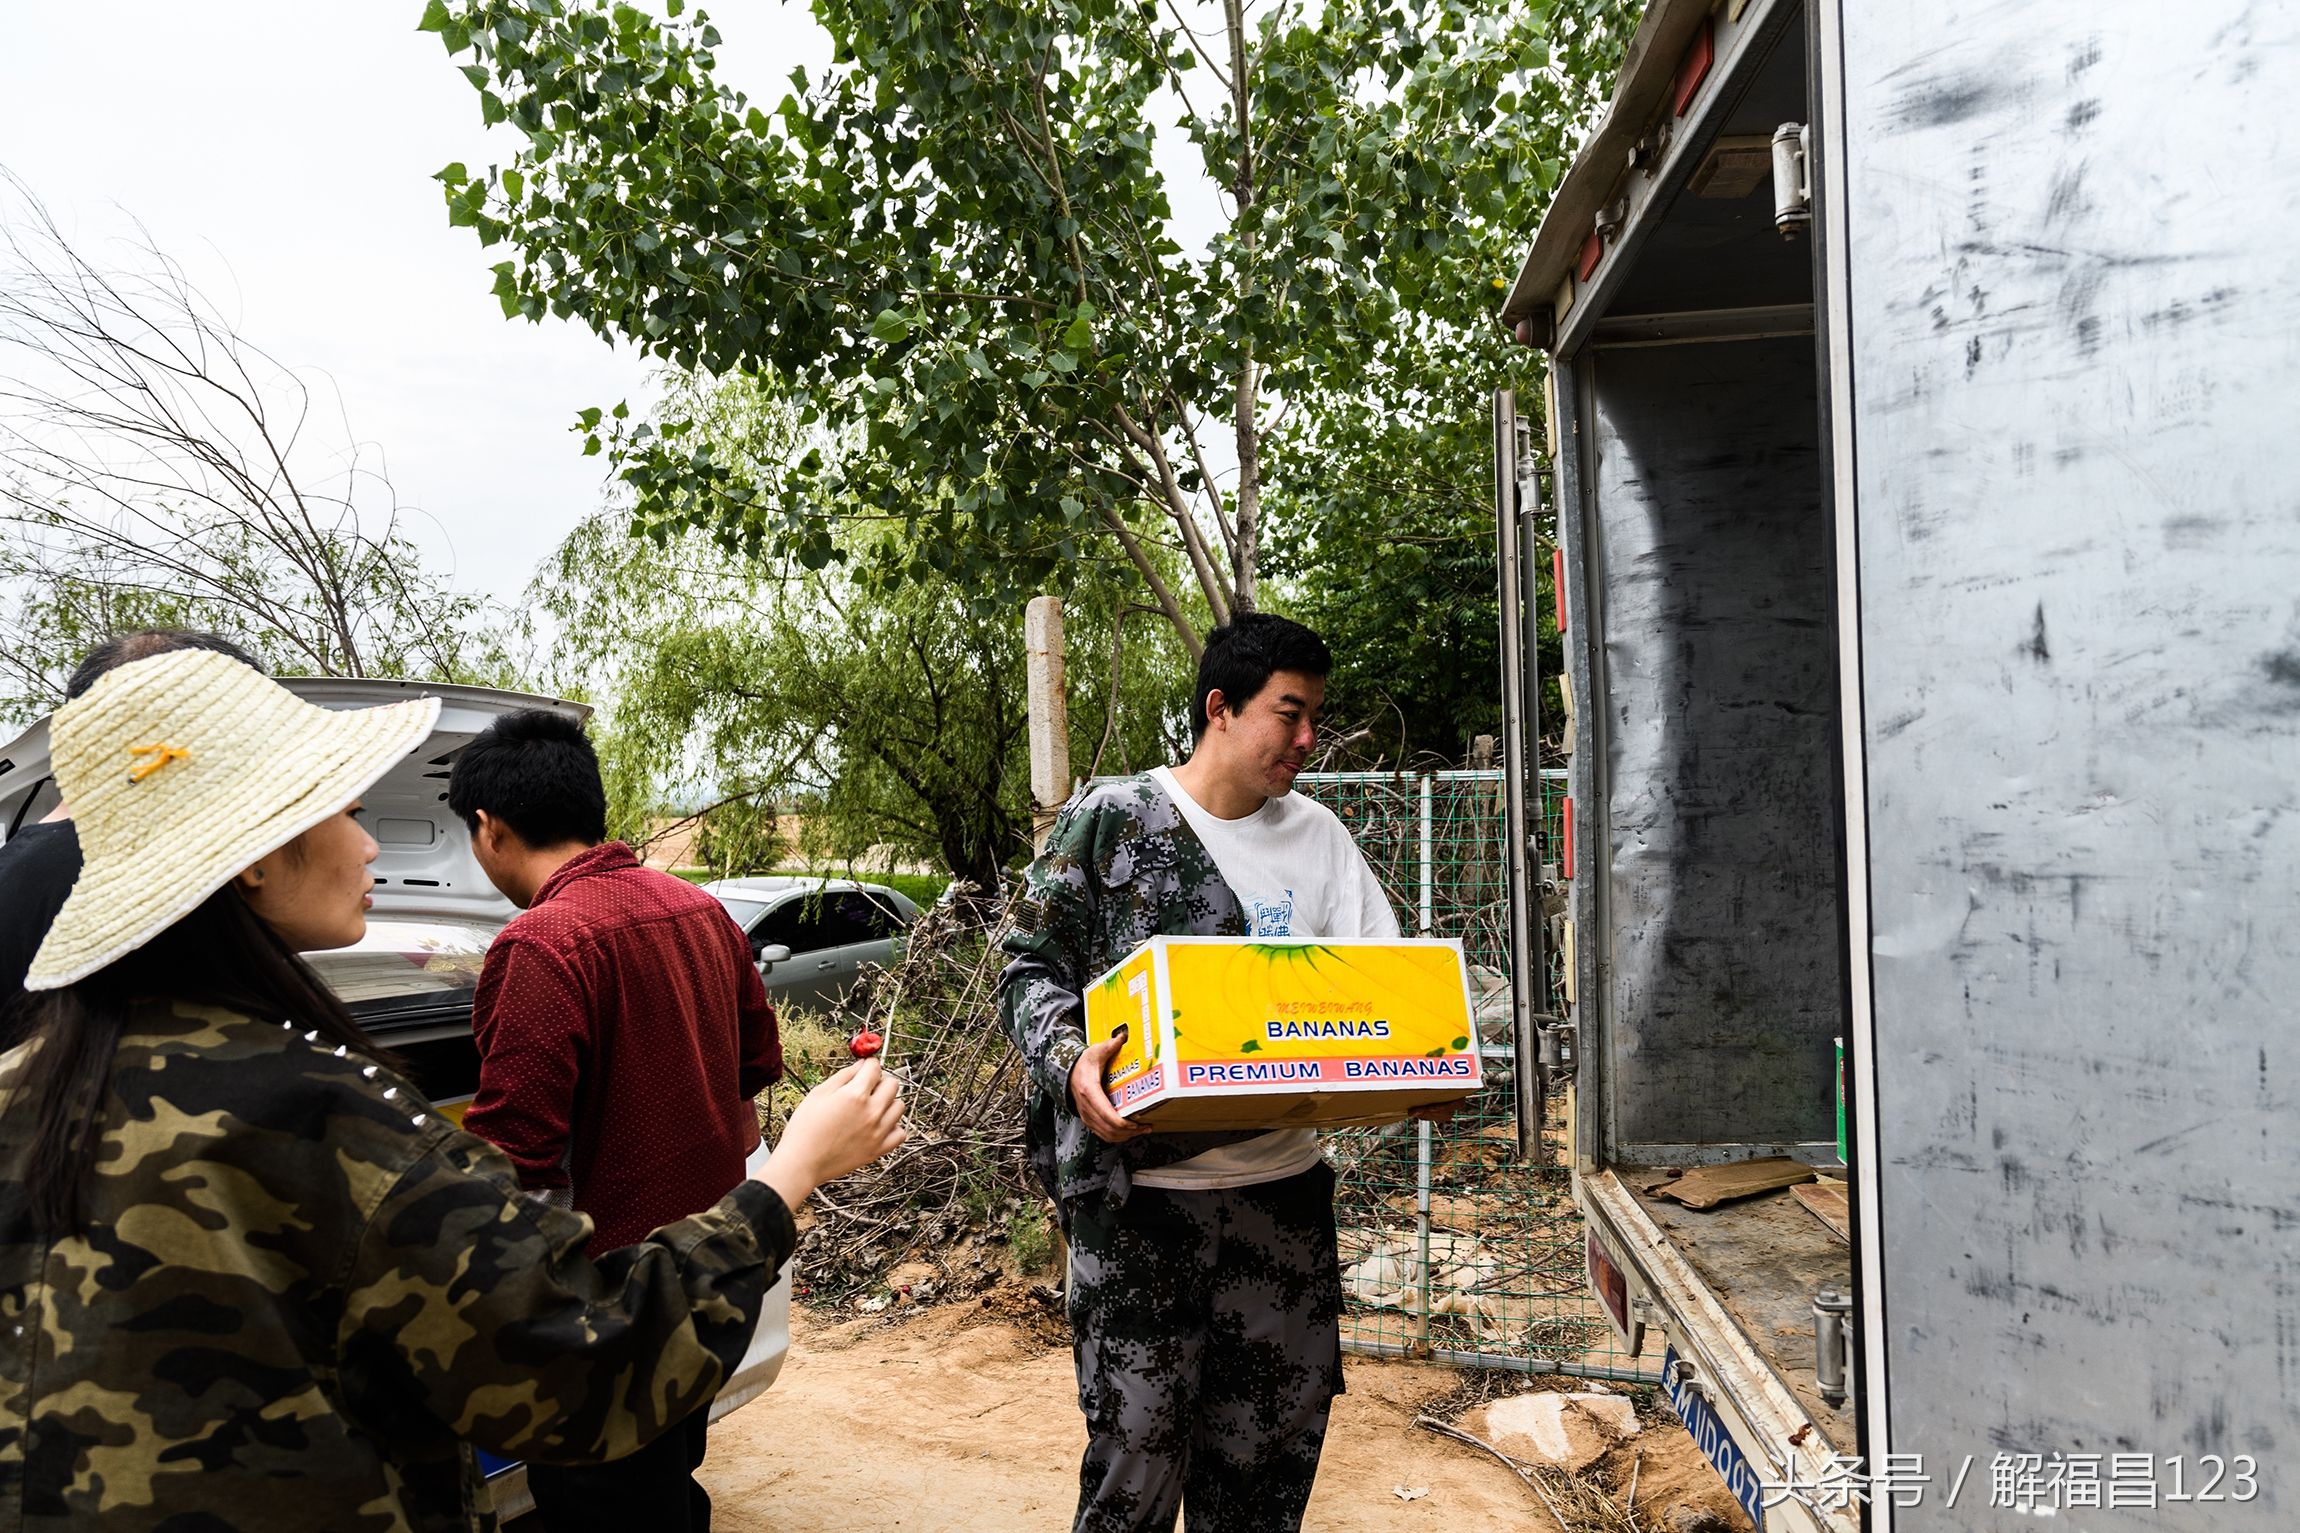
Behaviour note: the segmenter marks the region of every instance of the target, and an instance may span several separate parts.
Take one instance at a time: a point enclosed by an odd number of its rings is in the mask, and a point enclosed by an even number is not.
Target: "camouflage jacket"
[[[1253,1132],[1155,1133],[1116,1147],[1099,1140],[1079,1118],[1069,1096],[1069,1072],[1086,1046],[1082,996],[1086,987],[1146,940],[1159,935],[1244,935],[1242,907],[1202,843],[1161,787],[1147,775],[1087,785],[1072,797],[1054,823],[1045,849],[1028,870],[999,986],[999,1015],[1028,1069],[1027,1137],[1032,1166],[1058,1204],[1098,1190],[1120,1203],[1129,1195],[1132,1172],[1176,1163],[1217,1146],[1255,1137]]]
[[[592,1222],[524,1197],[501,1153],[436,1115],[404,1080],[289,1027],[204,1008],[148,1006],[133,1019],[118,1052],[82,1233],[58,1235],[33,1226],[24,1188],[32,1116],[13,1103],[25,1051],[0,1056],[0,1533],[87,1526],[115,1530],[489,1530],[495,1521],[471,1448],[538,1461],[587,1461],[628,1453],[711,1399],[744,1350],[766,1291],[796,1242],[790,1215],[772,1191],[749,1181],[714,1208],[592,1262],[582,1255]]]

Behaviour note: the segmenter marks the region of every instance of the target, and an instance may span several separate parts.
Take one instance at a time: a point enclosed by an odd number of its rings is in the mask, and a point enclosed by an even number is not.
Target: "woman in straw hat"
[[[431,733],[436,699],[340,713],[315,707],[223,655],[183,651],[125,665],[54,715],[51,745],[59,784],[76,815],[86,866],[32,963],[0,1086],[0,1528],[473,1529],[492,1523],[471,1447],[544,1461],[592,1461],[626,1454],[709,1401],[744,1349],[767,1289],[796,1244],[791,1212],[817,1184],[882,1156],[905,1136],[894,1083],[870,1061],[832,1077],[796,1110],[767,1170],[712,1209],[594,1261],[582,1256],[589,1222],[522,1197],[502,1155],[433,1114],[296,954],[359,938],[376,847],[353,817],[359,794]]]

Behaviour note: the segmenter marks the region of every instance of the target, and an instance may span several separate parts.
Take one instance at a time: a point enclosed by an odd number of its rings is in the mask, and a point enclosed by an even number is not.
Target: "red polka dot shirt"
[[[573,1207],[594,1219],[593,1253],[631,1245],[658,1227],[709,1208],[742,1180],[745,1158],[759,1137],[752,1098],[782,1074],[776,1021],[742,933],[716,899],[682,880],[642,866],[622,842],[607,842],[572,859],[544,883],[531,907],[506,926],[486,956],[473,1004],[473,1029],[481,1057],[479,1084],[464,1125],[504,1150],[531,1191],[571,1190]]]

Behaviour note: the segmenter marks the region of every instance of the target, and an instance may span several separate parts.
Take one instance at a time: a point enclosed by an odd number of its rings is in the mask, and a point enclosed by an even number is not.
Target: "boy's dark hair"
[[[448,790],[448,806],[475,832],[482,809],[510,828],[532,849],[577,842],[594,846],[605,839],[606,800],[595,749],[577,721],[555,712],[530,708],[500,716],[458,754],[452,768]]]
[[[1283,670],[1324,678],[1332,671],[1332,657],[1327,644],[1310,628],[1273,613],[1242,613],[1209,634],[1199,662],[1191,709],[1192,738],[1202,738],[1209,724],[1206,703],[1209,693],[1219,689],[1232,713],[1242,710],[1265,686],[1273,673]]]
[[[203,631],[145,627],[108,636],[86,653],[68,678],[65,690],[66,701],[81,697],[105,674],[125,664],[169,652],[188,650],[203,650],[223,654],[261,673],[262,664],[238,645],[218,635]]]

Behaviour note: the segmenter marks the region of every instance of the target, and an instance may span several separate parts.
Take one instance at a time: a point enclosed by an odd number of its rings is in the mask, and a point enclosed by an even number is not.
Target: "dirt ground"
[[[850,1533],[862,1527],[924,1533],[1067,1528],[1076,1495],[1076,1464],[1085,1440],[1061,1318],[1034,1303],[1027,1289],[1007,1286],[982,1299],[929,1310],[910,1319],[828,1323],[794,1308],[792,1356],[770,1392],[715,1425],[701,1478],[714,1500],[714,1526],[728,1533]],[[1418,1410],[1451,1419],[1468,1397],[1527,1385],[1428,1365],[1353,1359],[1347,1361],[1348,1392],[1337,1402],[1306,1527],[1321,1533],[1554,1527],[1555,1523],[1512,1472],[1490,1456],[1413,1427]],[[1618,1501],[1634,1465],[1638,1475],[1635,1526],[1672,1533],[1702,1533],[1748,1526],[1691,1442],[1662,1409],[1635,1438],[1590,1471]]]

